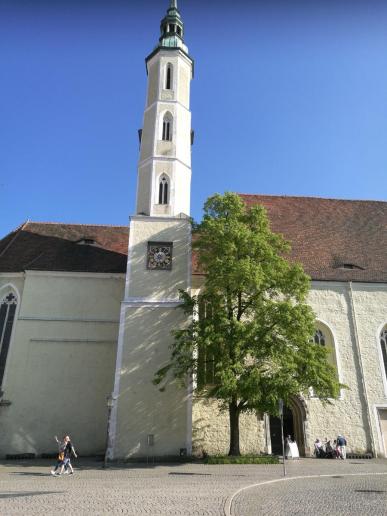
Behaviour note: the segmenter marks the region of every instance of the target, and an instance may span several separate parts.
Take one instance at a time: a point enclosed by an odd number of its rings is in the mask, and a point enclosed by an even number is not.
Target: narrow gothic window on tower
[[[172,70],[172,65],[169,63],[166,68],[165,87],[165,89],[170,90],[172,89],[172,77],[173,77],[172,73],[173,69]]]
[[[164,205],[168,204],[169,188],[168,178],[164,175],[160,177],[159,188],[159,204],[164,204]]]
[[[12,333],[13,324],[14,322],[17,304],[17,297],[11,292],[0,301],[0,387],[1,387],[4,375],[7,357]]]
[[[172,141],[172,116],[168,113],[164,114],[163,123],[162,140],[167,141]]]

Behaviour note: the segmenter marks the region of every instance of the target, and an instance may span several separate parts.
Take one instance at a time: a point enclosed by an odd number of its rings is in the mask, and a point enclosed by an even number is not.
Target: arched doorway
[[[290,435],[297,443],[300,452],[300,456],[305,456],[305,429],[306,411],[304,405],[300,399],[294,397],[289,400],[288,406],[284,406],[283,418],[284,424],[284,437]],[[281,424],[279,417],[271,416],[269,419],[270,431],[271,451],[273,454],[282,455]]]
[[[275,416],[270,416],[270,431],[271,449],[273,454],[278,455],[282,455],[282,443],[281,422],[280,418]],[[288,407],[284,405],[283,413],[284,435],[284,439],[288,435],[294,436],[294,423],[292,410]]]

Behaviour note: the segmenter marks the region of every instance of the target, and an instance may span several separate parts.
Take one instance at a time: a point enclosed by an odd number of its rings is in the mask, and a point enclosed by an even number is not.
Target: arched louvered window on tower
[[[17,298],[13,292],[10,292],[0,300],[0,389],[3,382],[4,375],[7,357],[10,343],[17,304]]]
[[[163,118],[163,119],[162,140],[167,141],[172,141],[172,125],[173,121],[172,116],[170,113],[166,113]]]
[[[168,63],[166,66],[165,79],[165,89],[167,90],[171,90],[173,89],[172,84],[173,86],[173,67],[171,63]]]
[[[385,326],[381,333],[380,338],[380,342],[382,358],[384,370],[385,377],[387,382],[387,326]]]
[[[165,205],[169,203],[169,183],[168,179],[166,175],[164,175],[160,177],[159,186],[159,204],[161,204]]]

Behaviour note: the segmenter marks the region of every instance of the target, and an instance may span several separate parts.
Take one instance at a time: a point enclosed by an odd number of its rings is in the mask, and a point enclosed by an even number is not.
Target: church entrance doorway
[[[290,399],[288,406],[284,406],[283,421],[284,419],[284,439],[289,434],[297,443],[300,455],[301,456],[305,456],[306,452],[305,441],[305,428],[306,412],[301,400],[295,397]],[[270,416],[269,421],[270,431],[271,451],[273,454],[282,455],[281,425],[279,417]]]
[[[282,455],[282,443],[281,426],[281,422],[280,417],[270,416],[270,433],[271,445],[272,453],[276,455]],[[287,435],[291,435],[294,439],[294,426],[292,410],[285,406],[284,405],[283,413],[284,435],[284,439]]]

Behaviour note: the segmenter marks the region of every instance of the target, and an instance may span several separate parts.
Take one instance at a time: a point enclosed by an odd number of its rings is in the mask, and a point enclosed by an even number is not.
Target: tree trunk
[[[237,405],[237,401],[233,400],[229,405],[230,430],[230,446],[228,456],[240,456],[239,435],[239,418],[240,412]]]

